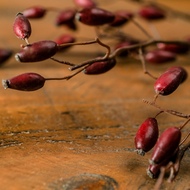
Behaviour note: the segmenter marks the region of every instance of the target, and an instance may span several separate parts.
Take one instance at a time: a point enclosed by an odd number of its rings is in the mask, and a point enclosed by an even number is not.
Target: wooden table
[[[104,75],[88,76],[82,73],[68,81],[47,81],[43,89],[32,92],[24,92],[1,88],[0,97],[1,102],[0,113],[1,124],[0,129],[0,189],[5,190],[43,190],[74,189],[75,185],[91,184],[91,189],[100,190],[104,183],[106,190],[112,189],[131,190],[139,189],[148,190],[154,187],[155,181],[146,175],[146,170],[151,153],[142,157],[131,151],[134,147],[134,137],[140,123],[148,117],[156,114],[158,110],[143,103],[142,99],[152,100],[154,95],[153,80],[144,74],[140,63],[131,59],[124,59],[118,58],[118,64],[114,69]],[[16,13],[21,11],[27,7],[34,5],[63,8],[72,6],[72,2],[67,3],[56,0],[36,1],[22,1],[11,3],[5,0],[1,0],[0,13],[1,30],[0,35],[0,46],[13,49],[15,53],[19,51],[20,44],[24,42],[16,38],[12,30],[12,26]],[[36,72],[45,77],[59,77],[67,75],[69,72],[66,66],[56,63],[51,60],[35,63],[17,63],[13,56],[7,63],[2,66],[0,71],[2,80],[26,72]],[[53,25],[56,12],[49,12],[43,20],[31,21],[33,31],[29,40],[32,42],[44,39],[54,39],[60,34],[68,32],[74,33],[62,27],[58,28]],[[190,112],[189,105],[189,78],[180,88],[169,97],[159,97],[158,104],[163,107],[176,110],[186,113]],[[155,23],[163,38],[173,38],[182,39],[190,33],[190,27],[187,22],[173,19],[166,23]],[[105,51],[97,45],[92,45],[85,47],[77,46],[65,53],[59,53],[55,57],[60,59],[78,63],[97,56],[98,51]],[[190,179],[189,175],[190,165],[190,152],[187,151],[181,165],[181,169],[175,181],[171,185],[164,180],[163,189],[173,189],[178,190],[190,188]],[[148,65],[148,69],[156,75],[158,75],[171,65],[182,65],[190,72],[189,56],[180,56],[176,62],[165,64],[160,66]],[[161,132],[169,126],[180,126],[184,119],[166,114],[161,114],[158,119]],[[77,34],[80,42],[85,38],[94,39],[95,35],[94,30],[79,23],[80,29]],[[190,1],[184,0],[179,2],[170,0],[164,3],[177,9],[189,11]],[[127,3],[121,2],[108,5],[102,4],[112,10],[123,7]],[[135,26],[129,25],[128,32],[132,32],[136,35],[143,35]],[[183,131],[183,135],[188,134],[188,125]],[[137,5],[128,5],[132,9],[136,9]],[[85,30],[89,30],[87,35]]]

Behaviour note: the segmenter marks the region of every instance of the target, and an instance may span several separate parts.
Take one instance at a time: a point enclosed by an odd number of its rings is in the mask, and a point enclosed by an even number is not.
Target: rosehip
[[[147,152],[153,148],[157,140],[158,136],[159,133],[157,120],[154,118],[147,118],[140,126],[136,134],[135,139],[135,145],[138,154],[143,155]]]
[[[84,24],[93,26],[102,25],[110,23],[114,21],[115,15],[112,13],[106,10],[99,8],[85,8],[87,9],[82,9],[82,10],[76,13],[76,19],[83,23]]]
[[[32,31],[31,26],[29,21],[22,13],[18,13],[16,16],[15,20],[13,24],[13,30],[17,37],[24,40],[29,38],[31,34],[31,29]]]
[[[181,139],[181,132],[180,128],[174,127],[169,127],[171,128],[167,128],[160,136],[157,141],[155,146],[150,160],[150,164],[159,164],[163,162],[169,158],[174,154],[178,147]]]
[[[57,17],[56,16],[55,24],[58,26],[64,25],[73,30],[76,30],[77,28],[76,24],[75,23],[75,18],[76,10],[74,9],[67,9],[63,10],[59,13]]]
[[[159,43],[157,44],[158,48],[164,50],[179,54],[184,54],[188,52],[189,50],[189,44],[184,42],[185,43],[180,42],[182,43],[172,43],[168,44],[164,43]]]
[[[83,8],[91,8],[96,6],[96,3],[92,0],[74,0],[74,3],[78,6],[82,7]]]
[[[111,59],[109,59],[105,61],[97,62],[94,63],[88,66],[84,71],[85,74],[101,74],[106,72],[112,69],[116,64],[116,60],[113,58]]]
[[[163,95],[168,95],[175,91],[178,87],[187,77],[187,73],[185,69],[184,68],[175,66],[170,68],[159,77],[156,81],[154,85],[155,92],[158,94]]]
[[[21,51],[15,55],[15,59],[20,62],[33,62],[42,61],[51,57],[58,51],[58,47],[57,43],[53,41],[48,41],[49,40],[45,41],[39,41],[28,45],[23,47]]]
[[[35,6],[33,7],[32,7],[25,9],[22,13],[25,17],[30,19],[41,18],[46,14],[47,10],[44,8],[39,6]]]
[[[12,55],[12,51],[8,49],[4,49],[0,48],[0,64],[1,64],[8,60],[11,56]]]
[[[8,88],[23,91],[34,91],[39,89],[43,87],[45,82],[45,78],[40,75],[36,73],[25,73],[14,77],[10,79],[4,80],[2,80],[3,87],[6,89]]]
[[[143,7],[138,11],[140,12],[138,12],[141,17],[147,20],[156,20],[165,18],[165,16],[166,16],[164,11],[161,9],[155,6],[151,5]]]
[[[173,61],[176,59],[176,54],[173,53],[168,51],[156,49],[151,51],[150,51],[145,54],[145,60],[150,63],[164,63],[168,62]]]

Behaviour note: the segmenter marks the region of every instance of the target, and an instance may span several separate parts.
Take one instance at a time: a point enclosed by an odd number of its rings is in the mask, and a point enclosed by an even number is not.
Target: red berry
[[[76,10],[74,9],[67,9],[60,11],[60,12],[56,18],[55,23],[57,26],[61,26],[64,25],[68,27],[69,29],[76,30],[77,28],[75,22],[75,18]]]
[[[132,19],[133,15],[131,12],[123,10],[119,10],[114,13],[115,15],[115,17],[113,21],[113,22],[110,23],[110,26],[115,27],[122,26],[128,22],[131,17]]]
[[[31,27],[30,23],[26,17],[21,13],[18,13],[16,16],[15,20],[13,24],[13,30],[17,37],[24,40],[24,39],[28,39],[30,37],[31,33]]]
[[[24,16],[30,19],[38,18],[42,18],[46,13],[48,11],[44,8],[40,6],[33,6],[35,7],[31,7],[27,9],[25,9],[22,13]]]
[[[156,81],[154,85],[155,92],[158,94],[163,95],[168,95],[175,91],[178,87],[187,77],[187,73],[185,69],[184,68],[175,66],[170,68],[159,77]]]
[[[12,55],[12,51],[8,49],[4,49],[0,48],[0,64],[1,64],[8,60],[11,56]]]
[[[151,51],[150,51],[145,54],[145,59],[147,62],[154,63],[164,63],[168,62],[173,61],[176,59],[176,54],[168,51],[156,49]]]
[[[181,131],[179,128],[175,127],[171,127],[169,128],[168,128],[162,133],[158,139],[158,140],[154,148],[150,161],[151,164],[159,164],[163,162],[169,158],[174,154],[178,147],[181,139]]]
[[[185,43],[180,42],[182,43],[168,43],[170,44],[163,43],[159,43],[157,44],[158,48],[164,50],[179,54],[184,54],[188,52],[189,50],[189,44],[184,42]]]
[[[21,51],[15,55],[16,60],[20,62],[33,62],[42,61],[51,57],[58,51],[58,47],[56,42],[52,41],[51,41],[45,40],[47,41],[39,41],[28,45],[23,47]]]
[[[40,75],[36,73],[25,73],[14,77],[10,79],[4,80],[2,80],[2,83],[5,89],[9,88],[12,89],[23,91],[34,91],[39,89],[43,87],[45,82],[45,78]]]
[[[84,24],[93,26],[102,25],[110,23],[114,21],[115,15],[112,13],[106,10],[99,8],[85,8],[87,9],[83,9],[75,14],[77,15],[76,16],[77,20],[78,20]]]
[[[147,118],[140,126],[136,134],[135,139],[135,145],[138,154],[143,155],[147,152],[153,148],[157,140],[158,136],[159,133],[157,120],[154,118]]]
[[[92,74],[90,75],[95,74],[101,74],[106,72],[112,69],[116,64],[116,60],[113,58],[111,59],[109,59],[105,61],[97,62],[94,63],[88,66],[84,71],[84,73],[89,75]]]
[[[147,6],[145,6],[140,9],[139,11],[139,15],[143,18],[147,20],[156,20],[165,18],[165,12],[161,9],[155,6],[151,5]]]
[[[81,7],[82,8],[91,8],[96,6],[96,3],[92,0],[74,0],[74,2],[76,5]]]

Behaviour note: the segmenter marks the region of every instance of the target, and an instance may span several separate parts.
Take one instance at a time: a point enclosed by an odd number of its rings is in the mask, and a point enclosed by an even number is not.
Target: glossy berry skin
[[[181,67],[180,67],[175,66],[170,68],[159,77],[156,81],[154,85],[155,92],[158,94],[163,95],[168,95],[174,92],[178,87],[187,77],[187,73],[185,69]]]
[[[92,0],[74,0],[74,3],[78,6],[82,8],[91,8],[96,6],[96,3]]]
[[[25,40],[23,39],[28,39],[30,37],[32,29],[31,28],[30,22],[29,21],[22,13],[18,13],[16,16],[16,17],[13,24],[13,30],[16,36],[19,38]]]
[[[164,43],[158,43],[157,45],[159,49],[168,51],[179,54],[184,54],[188,52],[190,48],[189,44],[184,42],[185,43],[180,42],[182,43],[172,43],[168,44]]]
[[[176,54],[168,51],[164,50],[155,49],[155,50],[150,51],[145,54],[145,56],[144,56],[146,61],[150,63],[154,63],[157,64],[161,63],[165,63],[173,61],[177,60],[176,59]]]
[[[27,9],[25,9],[22,13],[26,18],[31,19],[41,18],[44,17],[45,13],[46,15],[47,10],[44,8],[40,6],[35,6],[31,7]]]
[[[15,59],[20,62],[33,62],[42,61],[51,57],[58,51],[58,47],[56,42],[52,41],[51,41],[45,40],[47,41],[39,41],[28,45],[23,47],[21,51],[15,55]]]
[[[55,20],[55,22],[56,26],[60,26],[64,25],[68,27],[69,29],[76,30],[77,28],[76,24],[75,23],[75,18],[76,10],[74,9],[67,9],[60,11]]]
[[[153,148],[157,140],[158,136],[159,133],[157,120],[154,118],[147,118],[140,126],[136,134],[135,139],[135,146],[138,154],[143,155],[147,152]]]
[[[3,80],[2,83],[5,89],[9,88],[12,89],[23,91],[34,91],[39,89],[43,87],[45,82],[45,78],[40,75],[36,73],[25,73],[20,75],[19,75],[12,78],[11,79]]]
[[[12,55],[12,51],[8,49],[4,49],[0,48],[0,64],[2,64],[6,62]]]
[[[181,139],[181,132],[179,128],[175,127],[169,127],[162,133],[158,139],[158,140],[155,146],[150,160],[150,164],[160,164],[169,158],[174,154],[178,147]]]
[[[150,21],[151,20],[157,20],[165,18],[165,12],[159,8],[155,6],[151,5],[147,6],[145,6],[140,9],[138,13],[141,17],[145,19]]]
[[[90,75],[101,74],[106,72],[112,69],[116,64],[116,60],[113,58],[111,59],[109,59],[105,61],[97,62],[94,63],[88,66],[84,71],[84,73]]]
[[[112,13],[106,10],[99,8],[93,7],[95,8],[89,8],[83,9],[80,11],[76,13],[76,19],[83,23],[84,24],[92,26],[95,26],[102,25],[110,23],[114,21],[115,15]]]

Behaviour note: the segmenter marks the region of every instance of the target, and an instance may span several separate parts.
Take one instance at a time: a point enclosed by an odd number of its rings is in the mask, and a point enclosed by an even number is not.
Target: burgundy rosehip
[[[145,60],[150,63],[165,63],[173,61],[177,60],[176,59],[176,54],[169,51],[156,49],[151,51],[150,51],[145,54]]]
[[[164,11],[161,9],[157,7],[152,5],[147,5],[149,6],[145,6],[140,9],[138,13],[141,17],[147,20],[155,20],[162,19],[166,17],[165,11]]]
[[[147,152],[153,148],[157,140],[158,136],[159,133],[157,120],[154,118],[147,118],[140,126],[136,134],[135,139],[135,146],[138,154],[143,155]]]
[[[70,8],[60,11],[55,20],[56,27],[57,26],[61,26],[63,25],[68,27],[69,29],[76,30],[77,28],[75,21],[75,17],[76,11],[75,9],[68,9]]]
[[[169,127],[161,134],[157,141],[155,146],[150,160],[150,164],[159,164],[163,162],[169,158],[174,154],[177,149],[178,149],[181,138],[181,131],[179,128],[175,127]]]
[[[12,55],[13,52],[11,51],[13,50],[0,48],[0,64],[2,64],[6,62]]]
[[[184,54],[188,52],[190,47],[188,43],[178,42],[180,43],[168,43],[170,44],[166,43],[158,43],[157,45],[159,49],[168,51],[179,54]]]
[[[187,77],[187,73],[185,69],[181,67],[175,66],[170,68],[159,77],[156,81],[154,85],[155,92],[158,94],[163,95],[168,95],[174,92],[178,87]]]
[[[4,80],[2,80],[3,87],[6,89],[8,88],[23,91],[34,91],[39,89],[43,87],[45,82],[45,78],[40,75],[36,73],[25,73],[14,77],[10,79]]]
[[[83,9],[80,11],[76,13],[76,19],[83,23],[84,24],[92,26],[95,26],[102,25],[110,23],[114,21],[115,15],[111,12],[104,9],[99,8],[95,7],[93,8],[89,8]]]
[[[29,38],[31,34],[32,29],[31,28],[30,22],[29,21],[22,13],[18,13],[16,16],[16,17],[13,24],[13,30],[16,36],[19,38],[24,40]]]
[[[74,3],[78,6],[82,8],[91,8],[96,6],[96,3],[92,0],[74,0]]]
[[[90,75],[97,74],[101,74],[106,72],[112,69],[116,64],[116,60],[114,58],[110,58],[112,59],[109,59],[105,61],[96,62],[88,66],[84,71],[84,73]]]
[[[52,41],[44,40],[46,41],[39,41],[32,44],[29,44],[23,47],[21,51],[15,55],[15,59],[20,62],[35,62],[42,61],[51,57],[58,51],[58,46],[56,42]]]
[[[114,11],[115,16],[114,20],[109,25],[113,27],[117,27],[122,26],[127,23],[130,19],[131,18],[133,17],[133,13],[132,13],[128,11],[123,10],[119,10],[115,12]]]
[[[38,6],[34,6],[29,8],[28,8],[23,11],[22,13],[26,18],[31,19],[41,18],[45,16],[43,15],[45,15],[47,11],[44,7]]]

